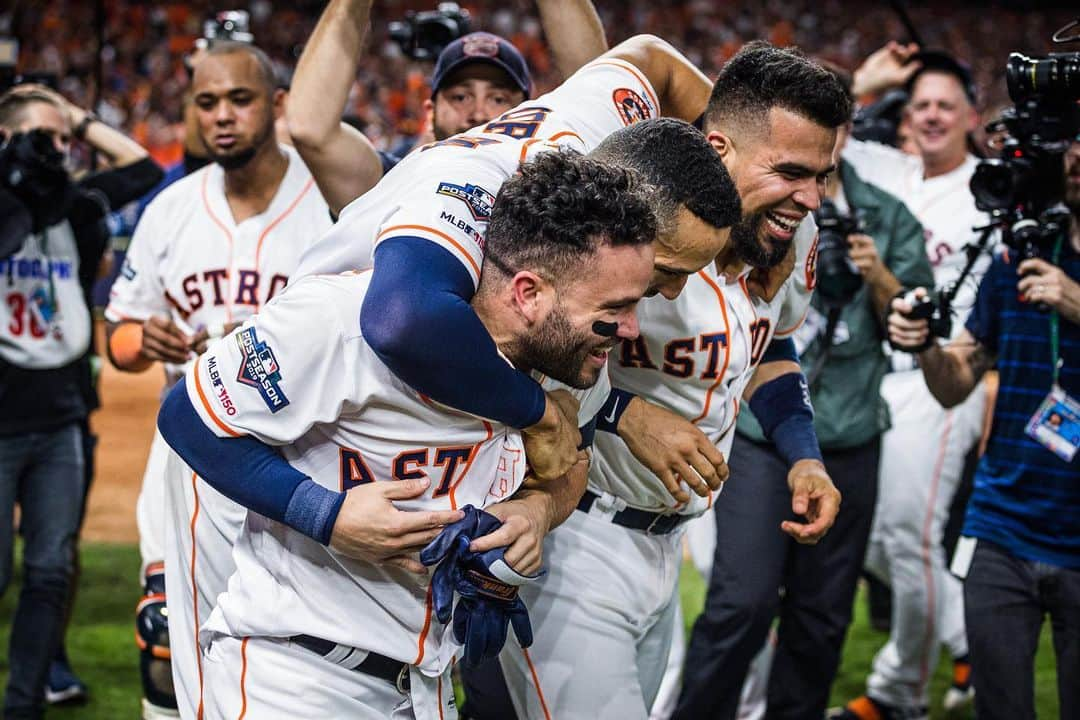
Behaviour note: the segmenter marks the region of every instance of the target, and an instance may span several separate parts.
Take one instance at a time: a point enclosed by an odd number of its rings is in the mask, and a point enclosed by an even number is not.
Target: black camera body
[[[1064,202],[1063,156],[1080,129],[1080,53],[1055,53],[1043,58],[1031,58],[1015,52],[1010,54],[1006,67],[1006,76],[1009,93],[1015,105],[986,127],[989,133],[1006,133],[1000,148],[1002,157],[980,162],[969,184],[978,208],[991,214],[993,226],[1000,228],[1004,243],[1025,257],[1049,257],[1049,249],[1068,225],[1070,213]],[[1065,32],[1080,25],[1078,20],[1055,33],[1054,42],[1078,41],[1080,37],[1062,38]]]
[[[843,215],[832,200],[824,197],[815,215],[818,231],[816,275],[817,279],[816,291],[827,307],[842,307],[851,301],[863,285],[863,278],[850,257],[847,239],[849,235],[862,231],[862,224],[857,214]]]
[[[30,230],[37,232],[61,221],[67,216],[74,199],[74,186],[64,164],[64,156],[56,148],[50,135],[38,128],[24,133],[14,133],[0,148],[0,187],[25,208],[31,220]]]
[[[455,2],[440,2],[436,10],[430,11],[407,13],[404,20],[389,23],[388,31],[390,36],[401,48],[405,55],[416,60],[434,61],[447,45],[470,31],[470,13]]]
[[[244,10],[221,11],[203,22],[203,39],[208,47],[215,42],[226,41],[253,43],[254,37],[250,30],[250,14]]]

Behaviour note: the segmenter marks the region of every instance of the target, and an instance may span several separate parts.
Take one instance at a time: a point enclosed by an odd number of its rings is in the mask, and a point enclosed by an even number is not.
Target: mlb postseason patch
[[[257,389],[270,411],[274,414],[289,405],[289,401],[280,388],[281,372],[272,350],[266,343],[259,340],[255,327],[247,327],[236,335],[236,341],[242,353],[240,369],[236,379],[241,383]]]
[[[619,88],[614,91],[612,98],[615,105],[624,124],[628,126],[647,119],[653,116],[649,103],[639,94],[630,88]]]
[[[484,222],[489,221],[495,196],[484,188],[470,183],[459,185],[448,182],[440,182],[437,190],[437,194],[448,196],[463,202],[468,208],[474,220]]]

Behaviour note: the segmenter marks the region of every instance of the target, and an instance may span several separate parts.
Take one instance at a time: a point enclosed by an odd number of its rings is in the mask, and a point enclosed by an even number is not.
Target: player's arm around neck
[[[362,133],[340,121],[357,69],[357,61],[368,27],[371,2],[367,0],[333,0],[324,11],[299,60],[291,86],[286,112],[290,134],[296,147],[315,179],[320,190],[335,216],[347,204],[371,188],[382,176],[382,164],[373,146]]]
[[[661,106],[660,111],[662,115],[681,119],[693,123],[705,110],[712,88],[712,82],[673,46],[661,38],[651,35],[638,35],[621,43],[603,55],[603,57],[623,60],[635,66],[646,76],[656,93]]]
[[[545,36],[548,40],[556,66],[564,78],[569,77],[585,64],[601,55],[609,48],[601,21],[591,0],[537,0],[538,9]]]

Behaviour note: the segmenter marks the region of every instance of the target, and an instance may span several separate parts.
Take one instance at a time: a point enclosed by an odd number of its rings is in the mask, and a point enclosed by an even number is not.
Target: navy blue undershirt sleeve
[[[187,393],[185,380],[181,379],[163,401],[158,418],[158,427],[166,441],[196,473],[217,490],[235,502],[269,518],[283,523],[325,545],[329,544],[333,527],[346,494],[323,487],[289,464],[274,448],[248,436],[233,438],[220,438],[207,428],[191,403]]]
[[[800,359],[793,339],[789,337],[787,338],[773,338],[767,347],[761,361],[762,364],[769,362],[783,360],[787,360],[798,363]]]
[[[361,309],[360,326],[365,340],[383,362],[405,383],[439,403],[522,430],[541,420],[547,401],[541,386],[529,376],[512,368],[497,352],[496,345],[470,305],[474,290],[472,279],[462,264],[448,251],[425,238],[397,237],[383,241],[375,250],[373,275]]]

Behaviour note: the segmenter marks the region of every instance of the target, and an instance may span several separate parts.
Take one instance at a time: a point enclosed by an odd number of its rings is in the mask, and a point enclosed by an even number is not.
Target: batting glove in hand
[[[525,649],[532,644],[532,630],[526,606],[518,594],[518,587],[543,575],[526,576],[517,573],[504,561],[504,547],[477,554],[468,549],[472,541],[499,528],[502,524],[496,517],[467,504],[462,510],[466,514],[463,519],[445,528],[420,554],[420,561],[427,566],[439,564],[432,576],[432,597],[437,618],[444,624],[450,620],[452,609],[454,637],[465,649],[464,663],[474,667],[485,660],[497,657],[506,641],[508,624],[512,626],[520,645]],[[455,590],[459,597],[456,608],[453,604]]]

